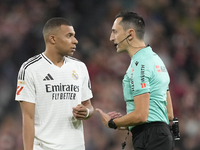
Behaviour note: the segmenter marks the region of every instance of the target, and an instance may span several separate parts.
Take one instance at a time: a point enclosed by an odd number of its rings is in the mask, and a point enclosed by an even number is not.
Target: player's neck
[[[44,55],[55,65],[59,67],[63,67],[62,66],[64,62],[64,56],[57,54],[59,53],[54,53],[50,51],[46,50],[45,49]]]

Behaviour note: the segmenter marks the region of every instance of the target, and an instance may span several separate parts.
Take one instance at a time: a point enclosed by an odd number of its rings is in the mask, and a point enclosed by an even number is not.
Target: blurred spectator
[[[125,114],[125,103],[123,100],[121,81],[131,59],[126,55],[118,55],[115,48],[109,38],[114,17],[118,12],[124,9],[130,9],[138,12],[145,19],[147,31],[145,39],[146,43],[151,45],[155,51],[164,61],[169,71],[171,81],[170,86],[174,109],[174,113],[179,119],[181,136],[181,140],[176,142],[175,150],[200,150],[200,101],[199,97],[200,91],[200,27],[200,1],[196,0],[158,0],[134,0],[113,0],[109,1],[103,0],[88,0],[84,1],[76,0],[33,0],[0,0],[0,86],[0,150],[22,150],[21,115],[18,103],[14,101],[14,97],[16,88],[17,73],[22,63],[30,57],[42,52],[45,48],[42,41],[42,26],[48,19],[57,16],[66,17],[71,21],[76,31],[76,37],[79,41],[75,57],[86,63],[91,77],[92,88],[94,96],[92,102],[94,107],[98,107],[108,112],[114,110],[119,111]],[[126,132],[109,130],[100,123],[99,116],[95,113],[89,122],[85,122],[85,126],[86,138],[86,150],[115,150],[121,148],[121,144],[126,136]],[[131,135],[128,136],[126,150],[132,150]]]

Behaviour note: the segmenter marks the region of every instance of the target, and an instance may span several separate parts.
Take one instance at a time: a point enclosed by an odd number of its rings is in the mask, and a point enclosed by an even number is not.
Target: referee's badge
[[[79,77],[77,73],[75,73],[77,72],[73,70],[72,76],[74,80],[78,80]]]

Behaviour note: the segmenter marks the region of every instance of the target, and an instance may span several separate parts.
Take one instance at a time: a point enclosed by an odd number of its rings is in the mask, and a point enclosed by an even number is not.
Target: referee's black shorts
[[[152,123],[147,123],[140,125],[135,126],[131,131],[132,133],[132,139],[134,150],[173,150],[174,144],[173,136],[172,135],[170,131],[169,127],[166,123],[162,122],[150,122]]]

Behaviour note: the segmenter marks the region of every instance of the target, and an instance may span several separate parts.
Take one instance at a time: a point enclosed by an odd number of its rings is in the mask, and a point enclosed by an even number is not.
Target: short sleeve
[[[32,75],[29,68],[29,70],[27,70],[22,66],[20,69],[18,74],[17,87],[15,99],[17,101],[24,101],[28,102],[35,103],[36,96],[34,82]]]
[[[131,88],[133,91],[133,96],[135,96],[146,93],[150,92],[150,86],[149,81],[151,73],[150,67],[149,67],[148,63],[144,62],[141,62],[134,66],[134,68],[132,70],[130,78],[130,83],[132,88]]]
[[[89,74],[86,66],[85,65],[84,63],[83,69],[84,75],[85,73],[82,87],[82,91],[81,100],[83,101],[87,100],[93,97],[91,88],[91,84]]]

